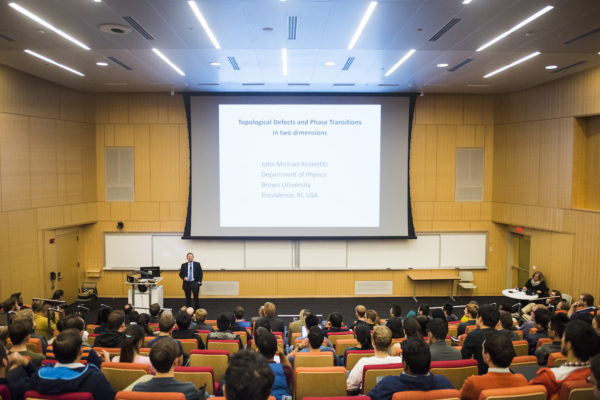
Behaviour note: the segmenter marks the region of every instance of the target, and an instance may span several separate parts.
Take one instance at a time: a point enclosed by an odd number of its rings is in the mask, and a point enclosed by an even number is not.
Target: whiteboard
[[[162,270],[178,270],[185,260],[187,252],[192,252],[205,270],[355,270],[384,269],[487,268],[487,232],[447,233],[429,233],[419,233],[417,239],[333,240],[181,240],[181,234],[169,233],[141,233],[133,234],[105,233],[105,269],[135,270],[142,266],[160,266]]]

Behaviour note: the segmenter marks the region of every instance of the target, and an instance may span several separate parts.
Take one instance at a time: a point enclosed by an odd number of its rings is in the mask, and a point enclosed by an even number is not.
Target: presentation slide
[[[411,100],[409,96],[394,96],[306,94],[289,95],[189,94],[186,99],[190,130],[190,197],[184,238],[415,238],[409,202],[409,164]]]
[[[379,227],[381,105],[280,105],[276,104],[254,105],[219,105],[219,147],[220,227]]]

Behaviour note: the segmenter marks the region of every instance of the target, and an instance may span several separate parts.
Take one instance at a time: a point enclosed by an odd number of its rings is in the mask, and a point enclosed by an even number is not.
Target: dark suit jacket
[[[194,281],[200,283],[202,282],[203,272],[200,263],[194,260],[193,265],[193,269]],[[182,288],[186,289],[184,288],[190,283],[184,280],[188,275],[188,262],[184,262],[181,266],[179,274],[180,277],[183,281]]]

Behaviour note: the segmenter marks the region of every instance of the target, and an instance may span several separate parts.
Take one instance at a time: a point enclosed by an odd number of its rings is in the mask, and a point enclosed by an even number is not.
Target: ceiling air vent
[[[154,40],[155,38],[146,31],[133,17],[129,16],[124,16],[126,17],[122,17],[125,21],[143,37],[148,40]]]
[[[355,57],[348,57],[347,61],[346,62],[342,68],[342,70],[346,71],[350,69],[351,66],[355,59]]]
[[[240,68],[235,58],[236,57],[227,57],[227,58],[231,65],[234,70],[240,70]]]
[[[4,35],[0,33],[0,38],[5,40],[9,42],[13,42],[16,40],[10,37],[5,35]]]
[[[553,73],[558,73],[563,72],[567,70],[575,67],[585,63],[587,61],[583,60],[578,62],[577,62],[553,71]]]
[[[430,42],[434,42],[438,40],[462,19],[458,18],[453,18],[443,27],[435,34],[429,39]]]
[[[565,44],[572,44],[572,43],[585,38],[589,36],[600,32],[600,27],[599,27],[573,38],[564,43]]]
[[[288,19],[288,40],[296,40],[297,26],[297,16],[289,16]]]
[[[112,61],[116,64],[120,66],[126,70],[131,70],[133,69],[118,59],[114,57],[111,56],[107,58]]]
[[[448,70],[450,72],[454,72],[461,68],[472,61],[473,61],[473,58],[467,58],[461,62]]]

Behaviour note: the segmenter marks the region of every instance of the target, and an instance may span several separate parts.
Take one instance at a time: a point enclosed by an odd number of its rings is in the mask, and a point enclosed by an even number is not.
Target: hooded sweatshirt
[[[388,376],[382,379],[368,394],[372,400],[391,400],[394,393],[404,391],[424,391],[444,389],[455,389],[446,377],[441,375],[434,375],[430,373],[426,375],[420,375],[416,376],[403,373],[398,376]]]
[[[107,330],[99,335],[95,340],[94,347],[115,348],[121,348],[121,343],[123,339],[123,333],[116,330]]]
[[[93,396],[95,400],[114,400],[115,393],[104,376],[96,366],[88,363],[85,367],[81,364],[68,364],[66,365],[58,364],[54,367],[42,367],[31,379],[31,387],[35,390],[43,394],[60,394],[70,392],[90,392]]]

